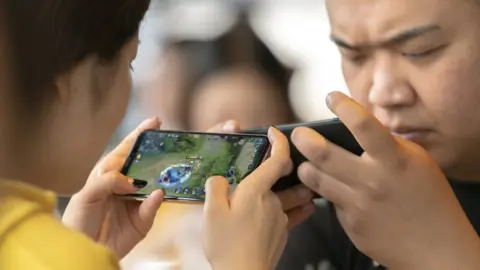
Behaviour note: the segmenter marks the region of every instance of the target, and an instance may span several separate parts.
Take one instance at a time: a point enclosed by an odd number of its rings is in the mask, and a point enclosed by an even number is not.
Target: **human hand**
[[[63,222],[68,226],[89,236],[96,241],[106,244],[122,259],[138,242],[142,240],[150,229],[163,199],[163,193],[159,190],[154,192],[144,202],[130,201],[119,198],[114,194],[126,194],[133,193],[137,190],[132,184],[130,179],[120,173],[122,167],[139,134],[145,130],[152,129],[159,129],[161,124],[159,118],[153,118],[145,121],[121,143],[118,147],[99,162],[90,175],[84,188],[78,193],[73,196],[63,216]],[[210,129],[209,132],[221,132],[230,133],[237,132],[239,129],[237,121],[228,121]]]
[[[229,200],[229,183],[222,177],[215,177],[208,180],[207,185],[206,201],[204,208],[204,240],[205,254],[213,269],[249,269],[256,270],[273,269],[281,255],[286,243],[288,219],[282,208],[281,202],[270,189],[278,179],[289,174],[293,167],[290,155],[288,140],[282,133],[272,127],[269,131],[269,138],[272,144],[271,156],[258,168],[240,183]]]
[[[368,112],[362,106],[339,92],[330,94],[328,104],[330,108],[350,130],[365,151],[360,158],[329,142],[315,131],[305,128],[297,128],[292,135],[292,139],[297,148],[310,161],[301,165],[298,171],[301,181],[335,205],[339,220],[347,233],[357,248],[381,264],[391,269],[455,269],[464,262],[477,258],[480,253],[478,237],[465,215],[445,177],[439,168],[421,147],[399,137],[395,137]]]
[[[153,118],[143,122],[140,126],[123,140],[118,147],[101,160],[94,168],[82,190],[72,197],[62,219],[66,225],[89,236],[94,240],[104,244],[110,248],[121,258],[125,256],[137,243],[143,239],[151,227],[157,211],[163,200],[163,192],[159,190],[152,193],[147,199],[142,202],[127,200],[118,197],[114,194],[127,194],[134,193],[138,190],[133,186],[133,180],[119,173],[138,135],[145,130],[152,129],[159,129],[161,124],[159,118]]]
[[[308,188],[302,184],[286,190],[280,191],[276,193],[282,204],[283,209],[288,218],[289,223],[287,228],[291,229],[306,220],[315,213],[315,205],[313,201],[314,193]]]

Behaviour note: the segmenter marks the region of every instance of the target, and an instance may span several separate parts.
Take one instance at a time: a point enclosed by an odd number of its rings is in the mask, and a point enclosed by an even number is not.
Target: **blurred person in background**
[[[246,13],[240,13],[236,24],[226,33],[212,40],[204,41],[187,40],[167,43],[162,65],[165,66],[162,76],[143,93],[140,93],[142,107],[152,110],[162,111],[166,118],[171,120],[169,125],[173,128],[191,130],[204,130],[216,123],[223,122],[230,119],[236,119],[240,124],[244,128],[294,122],[296,118],[290,103],[288,95],[289,83],[292,71],[280,63],[269,49],[256,35],[249,24]]]
[[[256,35],[249,24],[246,14],[240,14],[238,22],[229,32],[212,42],[216,53],[216,66],[212,67],[210,71],[198,79],[187,92],[185,125],[187,129],[202,130],[214,123],[221,122],[230,119],[236,119],[244,129],[260,126],[273,125],[295,122],[296,118],[289,101],[288,90],[292,71],[281,64],[265,44]]]

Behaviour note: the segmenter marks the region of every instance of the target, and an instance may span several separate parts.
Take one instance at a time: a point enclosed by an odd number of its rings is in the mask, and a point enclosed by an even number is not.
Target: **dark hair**
[[[122,48],[136,33],[151,0],[3,0],[4,1],[9,28],[10,40],[13,56],[13,73],[16,78],[15,90],[16,108],[27,117],[37,114],[54,98],[55,91],[53,83],[56,77],[70,70],[88,57],[93,56],[106,63],[113,61]]]

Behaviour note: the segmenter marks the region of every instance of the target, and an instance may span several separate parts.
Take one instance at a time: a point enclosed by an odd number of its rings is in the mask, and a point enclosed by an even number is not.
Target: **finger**
[[[285,190],[277,192],[276,194],[281,202],[284,212],[310,203],[314,197],[314,193],[304,185],[298,185],[298,186]]]
[[[156,190],[150,194],[147,199],[144,200],[140,205],[138,212],[139,217],[145,227],[145,229],[147,229],[151,227],[155,219],[155,217],[164,199],[164,192],[161,190]]]
[[[328,95],[327,102],[328,106],[332,112],[338,116],[341,121],[345,124],[355,137],[363,149],[371,156],[386,161],[391,161],[391,159],[396,157],[395,152],[398,152],[398,143],[390,133],[388,129],[383,126],[377,119],[362,106],[355,101],[344,94],[339,92],[334,92]]]
[[[240,130],[240,126],[238,122],[234,120],[230,120],[223,123],[218,124],[215,126],[209,129],[207,132],[216,133],[236,133]]]
[[[91,200],[95,200],[104,199],[110,196],[117,194],[119,195],[135,193],[137,190],[133,185],[133,180],[127,177],[116,171],[113,171],[102,175],[94,181],[89,182],[81,192],[84,192],[85,199]]]
[[[123,140],[108,156],[123,156],[127,157],[127,156],[134,144],[139,135],[144,131],[153,129],[156,130],[160,128],[161,126],[161,121],[158,117],[154,117],[146,120],[143,122]]]
[[[319,194],[324,198],[339,207],[342,208],[348,203],[349,199],[353,197],[353,190],[349,186],[334,178],[329,175],[324,173],[316,168],[311,162],[305,162],[300,165],[298,169],[298,175],[300,180],[308,187]]]
[[[206,196],[205,201],[204,210],[207,215],[216,213],[221,212],[225,212],[229,210],[229,189],[230,187],[228,181],[224,177],[216,176],[208,179],[206,183]]]
[[[315,212],[315,205],[312,201],[310,203],[297,207],[288,211],[287,212],[288,219],[289,223],[288,224],[288,228],[289,230],[302,223],[312,216]]]
[[[260,193],[264,193],[266,191],[270,191],[272,186],[281,178],[291,173],[293,169],[293,165],[290,157],[289,144],[287,139],[281,132],[274,128],[270,128],[268,134],[272,147],[271,156],[246,178],[242,181],[240,185],[251,185],[253,190],[255,190]]]
[[[322,171],[350,185],[354,185],[358,180],[358,176],[365,167],[362,163],[361,157],[357,156],[338,146],[328,141],[322,136],[312,129],[304,127],[299,127],[294,130],[291,137],[292,141],[299,151],[306,158]]]
[[[268,131],[268,137],[271,144],[272,145],[271,156],[272,157],[279,156],[277,157],[283,158],[288,157],[289,160],[290,158],[290,148],[288,140],[288,138],[282,133],[277,129],[273,127],[271,127]]]

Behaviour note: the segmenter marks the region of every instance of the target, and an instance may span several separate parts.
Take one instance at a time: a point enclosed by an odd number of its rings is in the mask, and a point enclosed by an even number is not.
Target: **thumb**
[[[229,183],[224,177],[216,176],[208,179],[206,186],[206,197],[205,201],[204,212],[208,215],[215,213],[219,211],[229,211],[229,197],[228,199],[229,191]]]
[[[153,223],[155,219],[157,213],[164,199],[164,192],[161,190],[155,190],[155,191],[151,193],[149,197],[142,202],[139,208],[139,217],[146,225],[147,223],[150,228]]]
[[[207,132],[216,133],[236,133],[240,130],[240,126],[238,122],[239,121],[232,120],[228,120],[228,121],[218,124],[215,126],[207,130]]]

